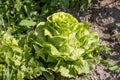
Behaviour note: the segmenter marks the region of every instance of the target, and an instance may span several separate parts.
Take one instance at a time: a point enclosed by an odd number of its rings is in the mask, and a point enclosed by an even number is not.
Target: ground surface
[[[106,45],[112,49],[108,52],[110,55],[110,59],[108,60],[114,62],[120,66],[120,38],[116,38],[118,37],[114,36],[120,34],[120,27],[117,27],[116,24],[118,22],[120,22],[120,0],[101,0],[97,2],[93,2],[93,3],[89,5],[88,9],[80,16],[78,13],[78,11],[70,10],[67,11],[72,14],[80,21],[86,21],[90,22],[91,26],[91,30],[96,32],[98,33],[102,44]],[[106,71],[104,66],[100,64],[98,64],[91,74],[90,73],[89,78],[86,78],[87,77],[88,76],[84,76],[84,78],[80,77],[75,79],[70,79],[62,78],[57,75],[56,78],[56,80],[85,80],[83,79],[90,80],[120,80],[120,74],[108,71]],[[38,78],[34,80],[46,80],[42,77]]]

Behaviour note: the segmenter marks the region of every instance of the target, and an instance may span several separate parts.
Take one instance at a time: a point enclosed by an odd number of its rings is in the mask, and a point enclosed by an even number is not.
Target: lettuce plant
[[[78,74],[82,74],[90,72],[94,67],[97,61],[97,58],[100,50],[99,41],[98,35],[96,33],[92,32],[89,31],[89,23],[85,22],[86,23],[80,23],[71,15],[67,13],[62,12],[58,12],[48,17],[46,22],[40,22],[37,27],[35,31],[36,39],[34,46],[36,53],[37,55],[38,53],[39,58],[42,59],[44,64],[46,64],[45,67],[48,70],[53,71],[57,73],[59,73],[63,76],[68,77],[74,77],[78,75]]]

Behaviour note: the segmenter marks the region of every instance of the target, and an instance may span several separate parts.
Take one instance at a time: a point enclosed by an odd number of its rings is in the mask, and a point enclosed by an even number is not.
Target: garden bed
[[[5,1],[0,1],[0,79],[5,80],[17,80],[15,79],[22,80],[59,80],[120,80],[120,0],[48,0],[22,0],[24,1],[18,0],[7,0]],[[90,26],[90,31],[88,30]]]

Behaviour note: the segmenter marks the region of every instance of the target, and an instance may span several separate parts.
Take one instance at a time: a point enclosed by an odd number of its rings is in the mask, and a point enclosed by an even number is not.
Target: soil
[[[111,50],[108,51],[108,54],[110,54],[110,58],[111,59],[107,60],[115,63],[119,66],[120,66],[120,38],[116,37],[116,35],[120,35],[120,27],[116,26],[116,23],[120,23],[120,0],[99,0],[92,2],[88,7],[85,12],[84,12],[81,14],[80,15],[78,11],[69,9],[70,10],[66,11],[72,14],[81,22],[88,21],[90,23],[91,27],[90,26],[91,31],[97,32],[99,35],[101,42],[101,44],[105,45],[111,49]],[[56,76],[55,80],[85,80],[83,79],[90,80],[120,80],[120,74],[114,72],[108,71],[105,70],[105,66],[104,66],[101,64],[97,64],[95,69],[89,74],[89,78],[86,78],[86,77],[88,76],[81,77],[81,76],[75,79],[68,79],[60,77],[58,76],[60,75],[56,75]],[[40,77],[42,78],[37,79],[39,78],[35,79],[36,80],[43,80],[46,78]]]

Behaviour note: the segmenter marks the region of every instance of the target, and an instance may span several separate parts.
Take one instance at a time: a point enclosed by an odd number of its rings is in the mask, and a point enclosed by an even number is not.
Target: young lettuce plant
[[[38,58],[40,58],[43,62],[45,68],[49,71],[53,71],[56,73],[60,73],[62,76],[72,78],[70,77],[75,77],[79,74],[85,74],[90,72],[95,66],[98,60],[98,57],[100,50],[99,38],[97,34],[89,31],[89,23],[85,22],[84,23],[80,23],[71,15],[67,13],[61,12],[57,12],[59,13],[54,13],[54,14],[47,17],[47,21],[45,22],[40,22],[35,30],[36,40],[34,43],[34,48],[36,52]]]

